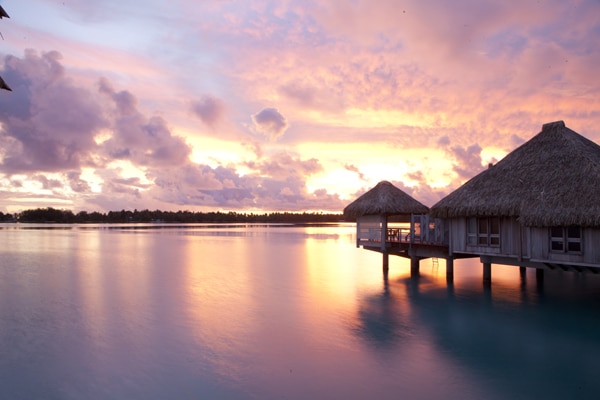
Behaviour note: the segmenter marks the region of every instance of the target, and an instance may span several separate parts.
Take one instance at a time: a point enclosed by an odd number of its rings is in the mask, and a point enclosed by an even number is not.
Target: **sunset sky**
[[[104,211],[126,209],[253,211],[341,211],[350,201],[382,180],[389,180],[428,206],[539,132],[543,123],[563,119],[568,127],[600,143],[600,0],[523,0],[515,3],[502,0],[367,0],[329,1],[307,0],[248,1],[206,0],[0,0],[10,19],[0,19],[0,75],[14,91],[0,91],[0,211],[13,212],[38,207]]]

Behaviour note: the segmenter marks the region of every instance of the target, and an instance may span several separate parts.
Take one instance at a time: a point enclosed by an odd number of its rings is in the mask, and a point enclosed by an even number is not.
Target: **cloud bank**
[[[40,0],[26,0],[8,5],[12,19],[3,31],[1,74],[14,91],[0,93],[0,209],[18,209],[31,204],[84,208],[212,208],[242,210],[340,210],[356,196],[385,178],[429,205],[538,132],[543,123],[561,119],[584,136],[600,143],[600,45],[597,40],[600,3],[595,0],[522,2],[515,4],[498,0],[406,1],[288,1],[167,2],[162,0],[149,1],[142,10],[131,0],[109,1],[99,5],[87,0],[57,4]]]

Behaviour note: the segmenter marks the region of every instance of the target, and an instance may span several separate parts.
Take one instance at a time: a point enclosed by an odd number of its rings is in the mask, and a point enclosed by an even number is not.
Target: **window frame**
[[[466,231],[467,233],[467,237],[466,244],[469,246],[477,246],[478,238],[477,222],[477,218],[475,217],[468,217],[467,220],[467,227]]]
[[[466,232],[467,236],[466,241],[467,246],[500,248],[500,237],[501,225],[499,217],[467,217],[467,227]]]
[[[557,254],[583,254],[584,249],[583,244],[583,229],[579,226],[569,226],[565,227],[557,226],[549,227],[549,252]]]

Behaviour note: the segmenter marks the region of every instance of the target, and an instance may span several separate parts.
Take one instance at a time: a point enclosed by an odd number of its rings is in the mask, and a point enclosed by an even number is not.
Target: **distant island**
[[[147,210],[132,210],[111,211],[107,213],[82,211],[75,213],[69,210],[63,210],[49,207],[32,209],[13,214],[0,212],[0,222],[45,223],[181,223],[328,223],[345,221],[342,214],[315,212],[279,212],[261,213],[223,212],[162,211],[158,210],[153,211]]]

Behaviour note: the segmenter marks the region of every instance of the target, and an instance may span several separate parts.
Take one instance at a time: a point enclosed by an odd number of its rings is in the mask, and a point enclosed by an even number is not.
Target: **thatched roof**
[[[441,218],[473,216],[502,216],[517,217],[522,224],[528,226],[600,226],[600,146],[566,127],[563,121],[543,124],[542,131],[530,140],[513,151],[495,165],[480,173],[433,206],[430,215]]]
[[[2,7],[0,4],[0,19],[4,18],[2,17],[10,18],[8,14],[6,12]]]
[[[344,210],[344,216],[347,218],[354,218],[365,215],[399,215],[424,214],[429,211],[428,207],[419,202],[404,192],[387,181],[381,181],[373,188],[348,205]]]

